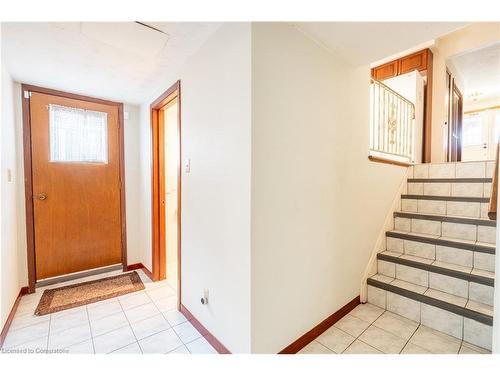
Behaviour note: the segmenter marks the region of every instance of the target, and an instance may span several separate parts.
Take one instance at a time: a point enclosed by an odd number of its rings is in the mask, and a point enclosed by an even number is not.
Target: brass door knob
[[[42,201],[46,199],[47,199],[47,195],[44,193],[40,193],[37,197],[37,199],[42,200]]]

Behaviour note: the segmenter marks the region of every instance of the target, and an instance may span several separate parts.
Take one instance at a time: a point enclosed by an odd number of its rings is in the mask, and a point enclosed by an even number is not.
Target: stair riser
[[[386,261],[378,260],[378,273],[390,277],[405,281],[428,288],[437,290],[463,298],[489,305],[493,305],[493,287],[445,275]]]
[[[442,183],[424,182],[408,182],[407,187],[407,194],[415,195],[438,196],[469,197],[480,197],[489,198],[491,190],[491,183],[460,183],[446,182]]]
[[[490,254],[468,250],[445,246],[437,245],[397,238],[386,237],[386,249],[389,251],[435,260],[467,267],[472,267],[479,270],[494,272],[495,262],[494,254]]]
[[[489,203],[473,202],[449,201],[439,200],[409,199],[403,198],[401,201],[401,210],[405,212],[410,212],[426,214],[431,214],[453,216],[460,216],[474,218],[481,218],[488,219],[488,209]]]
[[[493,244],[496,244],[496,227],[481,225],[447,222],[409,218],[395,217],[395,229],[402,231],[440,236],[451,238],[459,240],[476,241]]]
[[[494,272],[496,233],[496,223],[487,220],[494,162],[481,162],[422,164],[409,168],[406,190],[401,199],[401,212],[395,212],[395,231],[388,231],[386,238],[386,251],[423,258],[400,257],[396,254],[384,253],[378,255],[378,275],[368,278],[368,302],[429,327],[491,351],[492,327],[493,281],[488,274],[475,272],[481,270]],[[450,269],[448,265],[439,262],[458,265],[466,268]]]
[[[389,291],[370,285],[368,287],[368,302],[376,305],[389,311],[400,315],[446,334],[459,338],[486,349],[491,350],[492,334],[492,326],[488,325],[431,305],[420,301],[411,299]]]
[[[494,169],[494,161],[482,161],[480,162],[468,162],[452,163],[430,164],[419,164],[410,169],[409,173],[411,178],[482,178],[486,177],[490,179],[493,175]]]

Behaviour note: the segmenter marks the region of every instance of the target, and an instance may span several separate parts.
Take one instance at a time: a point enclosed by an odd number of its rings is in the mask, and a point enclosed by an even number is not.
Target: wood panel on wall
[[[422,71],[427,70],[427,65],[428,55],[430,51],[427,49],[404,57],[398,60],[398,74],[403,74],[408,73],[415,70]]]
[[[401,58],[388,62],[376,67],[372,68],[372,77],[378,80],[383,80],[414,71],[412,70],[425,71],[428,69],[428,65],[429,57],[432,53],[429,49],[425,49]]]
[[[372,69],[372,76],[379,81],[394,77],[398,75],[398,62],[397,60],[382,65],[378,67]]]

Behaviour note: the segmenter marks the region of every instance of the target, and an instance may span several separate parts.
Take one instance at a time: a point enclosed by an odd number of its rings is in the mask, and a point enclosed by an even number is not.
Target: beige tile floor
[[[168,280],[154,283],[141,271],[137,271],[144,283],[146,290],[40,317],[32,315],[45,288],[39,288],[35,294],[23,296],[2,349],[2,353],[42,353],[46,352],[91,354],[96,353],[127,353],[131,354],[150,353],[216,353],[212,347],[176,308],[175,284]],[[380,354],[384,353],[419,354],[437,353],[462,354],[480,354],[488,351],[431,329],[370,304],[364,304],[357,307],[302,350],[299,354]],[[95,279],[121,273],[118,271],[60,284],[58,286]]]
[[[145,284],[145,290],[44,316],[34,316],[33,313],[44,290],[49,287],[38,289],[36,293],[22,297],[21,301],[2,349],[2,353],[47,353],[80,353],[84,354],[103,353],[194,353],[217,353],[213,348],[181,313],[176,310],[177,300],[175,285],[168,280],[154,283],[139,269],[138,273]],[[121,273],[117,271],[56,285],[60,286],[105,277]]]
[[[371,304],[364,304],[358,306],[347,315],[299,352],[299,354],[438,354],[482,354],[490,352],[483,349],[453,337],[434,330],[398,315],[391,313]]]

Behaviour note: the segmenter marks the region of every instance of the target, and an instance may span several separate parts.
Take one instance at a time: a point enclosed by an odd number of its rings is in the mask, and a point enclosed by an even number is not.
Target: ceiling
[[[190,55],[195,53],[198,49],[220,25],[220,23],[170,23],[144,22],[157,30],[132,22],[99,23],[95,22],[85,23],[2,23],[2,62],[16,81],[82,94],[134,104],[143,103],[162,90],[162,78],[169,72],[176,72]]]
[[[293,24],[300,30],[323,45],[330,50],[338,54],[346,61],[357,66],[366,65],[432,40],[463,27],[467,23],[433,22],[297,22]]]
[[[2,23],[2,62],[16,81],[134,104],[144,103],[170,84],[164,81],[178,71],[187,58],[195,53],[222,23],[171,23],[145,22],[150,28],[134,22],[104,22],[45,23]],[[461,27],[465,23],[415,23],[335,22],[300,22],[293,25],[354,65],[368,64],[428,41]]]
[[[478,100],[484,100],[500,98],[500,42],[492,45],[451,58],[450,62],[458,73],[463,82],[463,89],[464,101],[469,102],[474,101],[474,97]],[[472,94],[479,94],[478,96]]]

